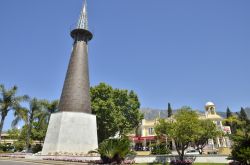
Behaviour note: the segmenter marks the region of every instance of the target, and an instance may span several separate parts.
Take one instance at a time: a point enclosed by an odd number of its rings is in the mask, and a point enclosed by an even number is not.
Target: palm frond
[[[16,127],[21,120],[22,119],[18,116],[16,117],[15,117],[11,124],[12,129]]]

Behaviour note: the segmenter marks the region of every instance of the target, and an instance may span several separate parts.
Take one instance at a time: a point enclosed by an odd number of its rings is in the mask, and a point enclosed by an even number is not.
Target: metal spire
[[[84,0],[83,6],[79,20],[77,25],[77,29],[84,29],[88,30],[88,23],[87,8],[87,4],[86,0]]]

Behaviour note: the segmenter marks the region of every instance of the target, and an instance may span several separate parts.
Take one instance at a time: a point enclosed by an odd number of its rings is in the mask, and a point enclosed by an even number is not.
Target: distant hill
[[[166,118],[167,116],[167,110],[156,109],[150,108],[142,108],[140,109],[143,114],[144,112],[144,118],[147,120],[152,120],[160,116],[160,118]],[[224,118],[226,118],[226,112],[217,112],[217,114]],[[245,108],[245,110],[247,114],[249,119],[250,119],[250,107],[246,107],[248,108]],[[204,111],[200,111],[198,112],[204,114]],[[175,111],[177,110],[173,110],[173,113],[177,112]]]
[[[167,116],[167,111],[165,110],[156,109],[148,108],[142,108],[140,109],[143,114],[144,114],[144,118],[147,120],[152,120],[158,118],[160,115],[160,118],[166,118]]]

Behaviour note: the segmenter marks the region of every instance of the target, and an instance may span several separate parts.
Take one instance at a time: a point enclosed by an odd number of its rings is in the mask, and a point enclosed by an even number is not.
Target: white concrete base
[[[94,150],[98,148],[97,131],[96,120],[96,116],[91,114],[82,113],[76,112],[57,112],[59,113],[52,114],[50,120],[43,147],[42,155],[54,155],[60,153],[67,154],[87,154],[90,150]]]

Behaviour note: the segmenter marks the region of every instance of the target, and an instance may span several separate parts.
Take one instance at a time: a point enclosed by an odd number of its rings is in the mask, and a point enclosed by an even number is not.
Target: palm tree
[[[57,112],[58,110],[59,101],[58,100],[54,100],[52,101],[45,101],[44,103],[46,107],[47,111],[46,113],[45,111],[45,122],[48,124],[49,123],[51,114]]]
[[[58,105],[59,101],[57,100],[50,101],[46,100],[41,100],[41,103],[43,107],[43,110],[38,113],[37,116],[37,121],[38,125],[37,126],[41,129],[47,129],[47,127],[49,123],[51,114],[57,112],[58,110]]]
[[[23,120],[28,129],[27,128],[26,145],[26,151],[29,152],[30,150],[31,143],[30,141],[31,137],[31,133],[33,124],[33,122],[37,120],[38,121],[40,116],[44,113],[46,108],[44,104],[44,100],[39,100],[35,98],[29,100],[29,108],[23,108],[18,111],[14,114],[15,118],[12,123],[12,126],[18,125],[16,124],[21,120]]]
[[[9,90],[5,89],[4,85],[0,84],[0,112],[1,116],[0,127],[0,140],[1,142],[1,137],[2,131],[6,116],[8,115],[8,111],[9,113],[12,109],[15,113],[18,113],[22,107],[20,104],[21,102],[25,101],[29,98],[27,95],[21,96],[16,96],[17,90],[18,89],[17,86],[14,86],[10,89]]]

